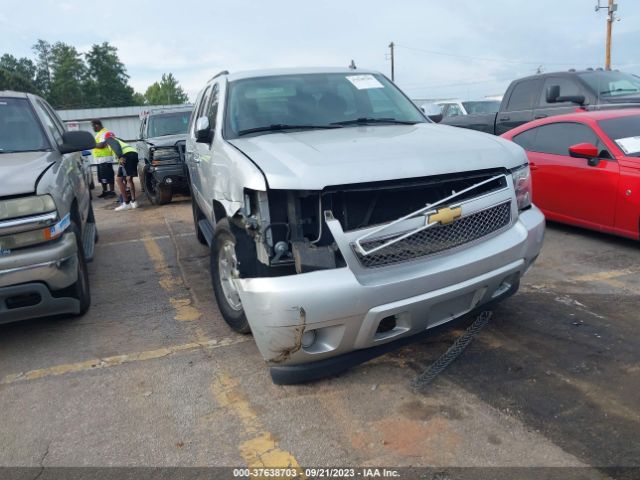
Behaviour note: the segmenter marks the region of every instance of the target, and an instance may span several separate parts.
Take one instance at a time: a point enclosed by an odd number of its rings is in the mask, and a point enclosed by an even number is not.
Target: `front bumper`
[[[150,166],[149,171],[158,184],[163,184],[182,187],[188,183],[187,181],[186,164],[171,164],[169,165]],[[171,179],[169,184],[166,179]]]
[[[348,267],[274,278],[253,278],[236,280],[243,305],[259,350],[272,369],[275,382],[277,372],[286,372],[288,366],[298,371],[307,363],[316,362],[401,340],[450,321],[484,305],[514,293],[521,278],[541,251],[544,234],[544,215],[535,207],[521,213],[511,227],[492,237],[467,247],[411,262],[368,271],[365,275],[355,275],[353,268]],[[303,347],[303,334],[315,329],[315,339],[311,345]],[[392,319],[394,327],[389,330],[379,328],[384,319]]]
[[[54,292],[68,287],[77,281],[77,243],[73,232],[67,232],[59,240],[34,247],[16,251],[4,256],[0,256],[0,324],[26,319],[63,313],[73,313],[79,309],[78,301],[70,298],[56,298]]]

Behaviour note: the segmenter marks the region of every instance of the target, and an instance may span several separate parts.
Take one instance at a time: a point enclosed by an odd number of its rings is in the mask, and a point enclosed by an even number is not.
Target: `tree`
[[[155,82],[150,86],[147,89],[144,95],[147,105],[162,105],[183,104],[189,101],[188,95],[184,91],[172,73],[163,74],[160,82]]]
[[[34,93],[39,93],[35,84],[36,70],[35,64],[27,58],[22,58],[18,59],[12,55],[8,54],[4,54],[0,59],[0,90],[13,90]]]
[[[84,55],[87,62],[87,77],[85,81],[86,106],[101,107],[108,107],[129,106],[135,104],[133,88],[128,85],[128,77],[124,64],[119,60],[116,47],[112,46],[107,42],[100,44],[94,44],[89,52]]]
[[[145,104],[146,100],[145,99],[145,95],[138,92],[134,92],[133,97],[133,105],[138,106],[146,105]]]
[[[86,78],[86,67],[79,53],[76,48],[62,42],[57,42],[51,47],[50,57],[51,84],[48,99],[54,108],[82,108],[86,106],[83,88]]]
[[[50,93],[52,80],[51,61],[51,45],[44,40],[40,39],[32,46],[32,50],[37,54],[36,67],[36,74],[34,82],[39,91],[48,99]]]

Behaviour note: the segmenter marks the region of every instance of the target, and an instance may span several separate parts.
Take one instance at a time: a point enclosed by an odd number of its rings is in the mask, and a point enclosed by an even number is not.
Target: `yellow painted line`
[[[573,280],[586,282],[591,281],[598,281],[607,280],[623,276],[635,274],[639,274],[640,271],[633,269],[620,269],[618,270],[600,272],[593,274],[582,275],[574,277],[573,276]]]
[[[280,449],[272,434],[266,430],[255,411],[251,406],[249,400],[237,381],[226,374],[220,374],[210,388],[218,404],[231,412],[239,419],[246,434],[252,438],[239,444],[240,453],[249,468],[299,468],[298,462],[290,452]]]
[[[214,349],[233,345],[245,342],[250,339],[246,337],[239,336],[237,337],[229,337],[218,340],[213,339],[202,342],[196,342],[165,347],[153,350],[93,359],[83,361],[75,363],[65,364],[8,375],[0,380],[0,385],[5,385],[19,382],[39,379],[49,377],[113,367],[136,362],[157,359],[173,355],[177,353],[199,349]]]
[[[154,266],[154,268],[159,277],[159,283],[161,287],[169,296],[169,301],[176,313],[174,317],[175,320],[186,322],[194,322],[194,333],[198,342],[205,340],[207,336],[205,331],[196,323],[202,316],[201,312],[194,306],[191,298],[188,294],[185,297],[184,282],[182,278],[173,275],[167,263],[163,253],[159,245],[149,234],[143,237],[145,248]]]
[[[169,239],[172,237],[169,235],[157,235],[155,236],[142,238],[138,238],[127,240],[116,241],[110,242],[100,242],[96,244],[96,247],[104,247],[119,246],[143,242],[148,239],[159,240]],[[173,234],[174,236],[179,237],[184,237],[195,236],[195,233],[189,232],[185,232],[183,233]]]

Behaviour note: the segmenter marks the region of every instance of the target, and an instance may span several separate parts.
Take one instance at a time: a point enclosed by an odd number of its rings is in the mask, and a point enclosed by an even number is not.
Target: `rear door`
[[[604,144],[590,126],[580,123],[563,122],[544,125],[528,131],[528,137],[515,136],[514,141],[527,149],[533,176],[533,201],[553,220],[564,221],[595,229],[609,229],[614,225],[616,197],[619,179],[619,165],[611,156]],[[595,166],[590,166],[586,159],[569,157],[568,148],[579,143],[594,143],[600,150],[600,162]]]
[[[542,79],[529,79],[517,83],[511,91],[510,95],[504,110],[499,112],[496,119],[495,134],[500,135],[516,127],[533,120],[534,114],[534,109],[536,105],[542,89]]]

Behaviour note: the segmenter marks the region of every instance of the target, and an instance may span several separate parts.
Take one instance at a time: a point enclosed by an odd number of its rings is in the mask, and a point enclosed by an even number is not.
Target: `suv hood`
[[[517,145],[494,136],[466,129],[425,123],[416,125],[347,127],[333,130],[318,130],[290,133],[275,133],[229,140],[231,144],[238,148],[260,168],[266,177],[269,187],[273,189],[295,189],[320,190],[328,186],[419,177],[493,168],[513,168],[527,162],[525,152]]]
[[[29,152],[0,154],[0,178],[2,178],[2,183],[0,187],[0,196],[7,196],[34,193],[36,190],[36,184],[38,180],[45,171],[54,164],[59,157],[59,153],[55,152],[39,152]]]
[[[170,146],[174,146],[177,142],[181,141],[185,141],[187,137],[187,134],[176,134],[174,135],[168,135],[156,137],[151,137],[146,139],[145,141],[152,146],[161,147]]]

